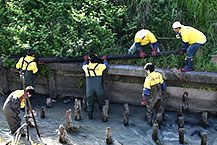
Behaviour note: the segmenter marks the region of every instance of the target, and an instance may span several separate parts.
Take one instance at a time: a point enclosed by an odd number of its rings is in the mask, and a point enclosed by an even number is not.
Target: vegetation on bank
[[[147,28],[155,34],[159,41],[161,51],[173,50],[181,48],[180,40],[172,39],[159,39],[163,37],[176,38],[171,26],[174,21],[179,20],[182,24],[192,26],[201,31],[207,36],[207,42],[203,48],[203,52],[196,56],[194,60],[194,67],[196,70],[209,71],[213,71],[217,72],[217,67],[212,64],[210,56],[217,53],[217,1],[207,0],[128,0],[58,0],[54,1],[44,0],[0,0],[0,13],[1,17],[0,22],[0,53],[6,62],[3,64],[13,68],[16,62],[6,58],[9,56],[24,56],[27,48],[31,48],[35,49],[37,53],[37,57],[73,57],[86,55],[90,52],[94,52],[100,55],[111,55],[126,54],[133,41],[134,36],[137,31],[143,28]],[[185,56],[177,55],[172,55],[163,57],[132,60],[126,60],[110,61],[113,63],[144,65],[147,61],[152,62],[158,67],[166,68],[177,67],[181,67],[185,64],[184,59]],[[152,50],[148,47],[144,47],[146,53]],[[40,69],[45,73],[46,69]]]

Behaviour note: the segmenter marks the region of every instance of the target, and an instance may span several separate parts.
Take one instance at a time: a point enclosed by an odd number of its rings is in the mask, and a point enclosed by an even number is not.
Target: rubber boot
[[[181,68],[181,71],[185,72],[188,71],[192,71],[193,69],[192,68],[193,58],[187,58],[187,64],[185,68]]]

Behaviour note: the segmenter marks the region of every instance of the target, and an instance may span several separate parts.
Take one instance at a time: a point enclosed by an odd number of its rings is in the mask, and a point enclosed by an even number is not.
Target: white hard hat
[[[185,26],[183,25],[178,21],[177,21],[173,23],[172,27],[175,29],[181,27]]]
[[[136,33],[136,37],[139,39],[140,39],[144,38],[147,34],[147,30],[143,29],[142,29]]]

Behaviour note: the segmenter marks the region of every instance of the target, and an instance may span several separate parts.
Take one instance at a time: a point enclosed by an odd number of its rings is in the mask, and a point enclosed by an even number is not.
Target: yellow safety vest
[[[28,55],[24,58],[25,57],[21,57],[16,65],[16,68],[19,69],[22,67],[22,70],[26,71],[24,70],[32,71],[34,75],[38,70],[36,62],[34,62],[34,60],[35,58],[31,56],[28,56]],[[22,64],[23,62],[23,66]]]
[[[140,45],[146,45],[150,43],[154,43],[157,42],[157,39],[156,39],[154,34],[148,30],[147,29],[147,34],[144,39],[141,39],[137,38],[137,35],[138,31],[136,34],[134,40],[135,43],[140,42]]]
[[[94,76],[102,76],[103,72],[106,68],[106,65],[104,64],[94,63],[90,63],[85,65],[81,68],[84,70],[85,74],[86,77],[91,76],[91,77]]]
[[[144,84],[144,88],[152,89],[151,88],[151,86],[153,86],[160,83],[161,84],[165,81],[162,79],[162,75],[159,73],[154,71],[150,73],[146,78]]]
[[[14,99],[18,99],[20,97],[24,94],[24,90],[17,90],[13,92],[9,95],[12,95]],[[22,99],[20,103],[20,108],[24,108],[25,106],[24,100],[26,99]]]

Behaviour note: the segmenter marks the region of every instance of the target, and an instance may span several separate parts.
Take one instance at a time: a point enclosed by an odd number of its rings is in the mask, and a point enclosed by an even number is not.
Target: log
[[[106,143],[108,144],[112,144],[113,143],[111,135],[111,131],[110,127],[107,127],[106,130]]]
[[[71,114],[71,109],[70,109],[66,111],[66,128],[68,129],[72,127],[72,123]]]
[[[81,101],[77,99],[75,99],[75,103],[74,107],[75,111],[73,112],[75,112],[74,119],[77,121],[81,120]]]
[[[206,129],[207,128],[207,124],[208,112],[203,112],[201,115],[202,118],[201,125],[202,126]]]
[[[102,109],[103,113],[103,117],[102,121],[105,122],[109,121],[108,120],[108,109],[109,111],[108,105],[103,105],[103,111]]]
[[[207,133],[201,133],[201,145],[206,145],[207,143]]]
[[[158,127],[159,127],[157,123],[154,123],[153,126],[152,139],[156,142],[158,139]]]
[[[184,144],[184,128],[180,128],[179,131],[179,142],[180,144]]]
[[[129,122],[129,111],[124,111],[124,118],[123,122],[124,126],[128,126]]]
[[[83,109],[86,113],[87,111],[87,101],[86,97],[84,97],[82,103],[83,101]]]
[[[179,117],[179,128],[184,128],[184,117]]]
[[[51,108],[52,106],[52,99],[51,98],[47,98],[46,100],[46,104],[48,108]]]
[[[64,126],[62,125],[60,125],[59,128],[58,132],[59,136],[59,142],[62,143],[66,143],[66,130]]]
[[[40,110],[40,116],[41,118],[45,118],[45,107],[42,107]]]

